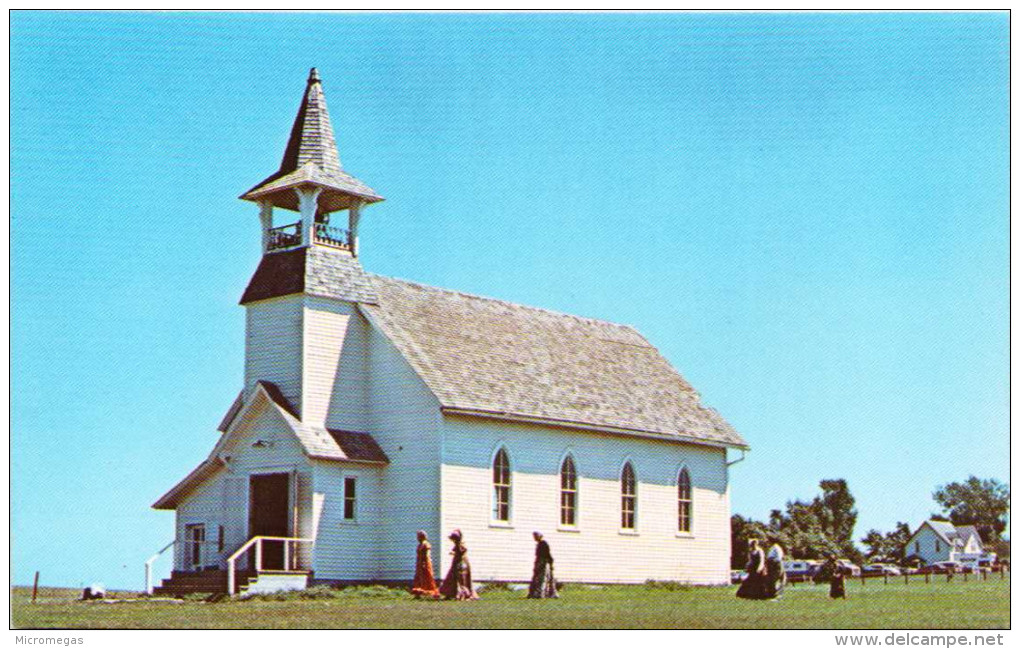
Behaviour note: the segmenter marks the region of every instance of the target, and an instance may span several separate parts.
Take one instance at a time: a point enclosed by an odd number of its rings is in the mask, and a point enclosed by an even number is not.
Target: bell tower
[[[299,247],[315,245],[345,250],[356,258],[358,254],[358,228],[362,208],[366,205],[384,200],[375,191],[343,170],[321,82],[316,69],[311,68],[304,95],[279,169],[239,197],[257,203],[260,209],[263,254]],[[274,208],[296,212],[300,215],[296,221],[274,225]],[[347,228],[338,227],[334,220],[335,213],[347,211]]]
[[[245,396],[262,380],[275,384],[302,423],[314,426],[335,425],[361,429],[367,407],[363,393],[363,354],[357,351],[368,332],[356,305],[378,303],[373,286],[358,260],[358,228],[363,206],[384,200],[379,194],[343,170],[319,75],[313,67],[279,169],[239,198],[259,204],[262,258],[241,300],[247,311],[245,363]],[[293,215],[280,220],[281,213]]]

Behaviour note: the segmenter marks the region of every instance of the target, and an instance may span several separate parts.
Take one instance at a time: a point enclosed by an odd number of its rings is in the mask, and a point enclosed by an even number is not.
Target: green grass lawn
[[[559,600],[526,600],[523,592],[482,592],[479,602],[418,602],[405,593],[376,587],[324,599],[304,599],[207,602],[79,602],[77,590],[45,588],[34,606],[30,601],[30,588],[12,588],[12,626],[18,628],[556,628],[1009,628],[1009,580],[995,576],[987,581],[919,582],[884,584],[879,580],[849,583],[847,601],[829,601],[825,586],[803,585],[789,586],[783,599],[776,601],[746,601],[735,598],[735,587],[666,589],[643,586],[621,586],[596,589],[567,585]]]

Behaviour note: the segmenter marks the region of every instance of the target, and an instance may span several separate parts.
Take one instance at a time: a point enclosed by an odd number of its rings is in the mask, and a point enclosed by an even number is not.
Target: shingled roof
[[[362,311],[388,336],[439,400],[445,413],[482,415],[651,435],[746,449],[745,440],[714,410],[701,403],[699,395],[658,351],[632,327],[555,312],[369,274],[379,300],[377,305],[361,305]]]
[[[383,200],[382,196],[357,179],[343,171],[325,98],[317,71],[312,68],[280,167],[276,172],[247,191],[240,198],[253,201],[268,200],[278,207],[298,211],[298,202],[294,192],[285,190],[302,185],[318,186],[324,190],[319,199],[319,207],[328,212],[344,209],[350,205],[352,198],[371,203]]]
[[[376,303],[377,299],[373,286],[357,259],[347,252],[326,247],[313,245],[295,249],[266,254],[261,260],[241,299],[241,304],[302,292],[309,294],[354,302]]]

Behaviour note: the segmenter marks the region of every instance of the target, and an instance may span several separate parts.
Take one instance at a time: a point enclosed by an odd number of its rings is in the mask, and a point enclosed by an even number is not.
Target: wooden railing
[[[300,245],[302,241],[302,223],[300,221],[286,225],[268,229],[267,251],[291,247]]]
[[[154,589],[153,566],[160,557],[169,550],[179,545],[184,546],[186,552],[196,545],[212,546],[216,546],[218,551],[218,541],[200,541],[185,539],[175,539],[166,545],[146,560],[145,565],[145,592],[151,595]],[[187,557],[183,558],[187,563]]]
[[[345,249],[350,249],[350,240],[348,230],[337,227],[331,226],[325,223],[316,223],[314,229],[314,236],[316,242],[335,247]]]
[[[176,545],[176,538],[149,558],[145,563],[145,592],[151,595],[154,589],[152,575],[152,568],[154,563],[162,554]]]
[[[274,542],[283,542],[283,562],[284,570],[291,570],[296,569],[296,552],[291,552],[291,544],[306,543],[314,545],[314,539],[309,539],[293,537],[254,536],[245,543],[227,559],[228,581],[228,595],[234,595],[236,588],[236,563],[239,558],[254,547],[255,567],[256,572],[262,572],[263,554],[263,543],[267,541]]]

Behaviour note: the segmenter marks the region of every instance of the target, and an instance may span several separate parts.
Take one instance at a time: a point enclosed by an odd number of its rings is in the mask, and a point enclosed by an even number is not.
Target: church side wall
[[[302,296],[298,295],[267,300],[246,305],[246,319],[245,390],[248,395],[258,380],[265,380],[275,383],[294,408],[300,409],[302,370],[302,313]]]
[[[434,543],[439,536],[440,418],[438,402],[425,385],[385,336],[373,327],[369,331],[369,387],[368,400],[372,405],[369,430],[391,461],[381,472],[381,485],[384,498],[382,506],[386,512],[380,540],[380,564],[377,578],[383,580],[409,580],[413,578],[417,529],[425,530]]]
[[[314,570],[314,579],[326,581],[366,581],[375,579],[379,569],[380,553],[380,539],[384,520],[379,468],[345,463],[315,461],[313,465],[314,478],[313,513],[313,533],[316,539]],[[347,477],[356,478],[356,493],[354,519],[344,518],[344,484]]]
[[[703,584],[729,584],[730,532],[728,483],[724,449],[460,417],[445,417],[443,426],[442,517],[442,571],[449,567],[446,536],[455,528],[463,530],[474,577],[479,580],[525,581],[530,578],[534,554],[533,530],[543,531],[554,555],[557,579],[570,582],[639,583],[651,579]],[[509,524],[492,521],[492,459],[501,445],[509,452],[512,475],[511,520]],[[560,527],[560,464],[568,451],[573,457],[578,475],[578,523],[575,529]],[[636,531],[621,530],[621,469],[629,459],[638,477]],[[678,533],[677,477],[682,466],[687,468],[692,482],[693,524],[691,534]]]

